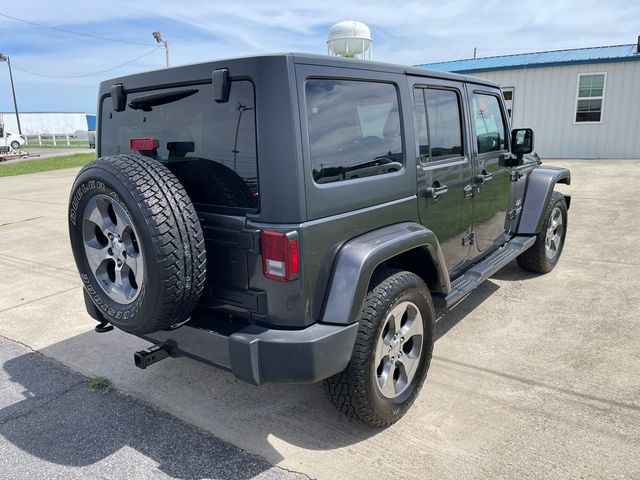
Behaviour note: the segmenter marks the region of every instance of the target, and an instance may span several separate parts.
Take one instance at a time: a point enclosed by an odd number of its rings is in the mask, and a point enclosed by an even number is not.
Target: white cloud
[[[518,50],[564,48],[634,42],[638,32],[636,19],[640,16],[640,5],[633,0],[601,2],[592,0],[543,2],[527,0],[516,3],[487,0],[397,2],[391,0],[362,2],[291,0],[269,2],[252,0],[218,1],[194,0],[187,2],[139,0],[135,2],[116,0],[108,2],[52,2],[4,0],[0,12],[37,22],[77,30],[88,24],[95,25],[95,34],[154,44],[150,32],[159,28],[169,40],[173,64],[181,64],[246,54],[285,51],[325,52],[326,29],[333,23],[348,18],[364,21],[371,27],[374,38],[374,60],[408,64],[468,57],[479,46],[481,55],[514,53]],[[62,34],[0,18],[0,49],[12,48],[20,53],[11,53],[16,67],[54,75],[67,75],[99,71],[124,62],[145,52],[146,47],[98,41]],[[103,79],[131,72],[163,67],[164,53],[159,51],[131,66],[101,76],[78,79],[44,79],[15,71],[20,102],[28,109],[94,110],[96,85]],[[12,104],[6,88],[0,88],[0,110],[10,109]],[[6,72],[0,64],[0,85],[4,85]]]

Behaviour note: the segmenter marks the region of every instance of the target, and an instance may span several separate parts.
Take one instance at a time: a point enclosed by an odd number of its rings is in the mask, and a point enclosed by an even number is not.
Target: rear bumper
[[[256,385],[266,382],[309,383],[319,381],[343,370],[350,360],[359,324],[342,325],[316,324],[300,330],[290,330],[270,329],[255,325],[240,326],[218,318],[214,321],[202,314],[176,329],[156,332],[141,337],[157,345],[162,345],[174,357],[186,357],[231,371],[237,378]]]

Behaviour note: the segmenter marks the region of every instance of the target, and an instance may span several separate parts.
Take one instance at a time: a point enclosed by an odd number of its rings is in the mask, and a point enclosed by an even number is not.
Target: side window
[[[478,150],[478,154],[504,150],[506,149],[506,131],[499,102],[496,96],[486,94],[474,93],[472,103]]]
[[[311,79],[306,82],[305,90],[310,151],[313,178],[318,183],[328,183],[384,174],[400,170],[403,164],[402,134],[399,109],[398,94],[395,86],[387,83],[329,79]]]
[[[416,112],[416,118],[420,149],[420,160],[424,162],[428,160],[439,160],[463,155],[461,116],[459,98],[455,91],[429,88],[415,88],[414,93]]]
[[[449,90],[425,89],[427,108],[428,123],[431,152],[431,159],[436,160],[442,157],[461,156],[463,152],[462,149],[462,141],[461,118],[458,97],[456,92]]]

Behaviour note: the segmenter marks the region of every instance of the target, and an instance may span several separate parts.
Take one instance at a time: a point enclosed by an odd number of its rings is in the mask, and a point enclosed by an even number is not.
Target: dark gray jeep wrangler
[[[449,307],[514,258],[527,271],[547,273],[557,264],[565,240],[569,198],[553,191],[556,183],[571,183],[567,169],[544,167],[532,156],[533,132],[527,128],[510,131],[499,86],[480,79],[399,66],[312,55],[284,54],[209,62],[118,78],[101,83],[98,106],[98,158],[81,170],[71,191],[69,217],[71,245],[84,288],[86,308],[103,332],[116,327],[154,343],[133,356],[141,369],[168,356],[184,356],[229,370],[247,383],[325,381],[326,391],[341,412],[379,427],[396,422],[410,407],[425,380],[433,349],[434,307]]]

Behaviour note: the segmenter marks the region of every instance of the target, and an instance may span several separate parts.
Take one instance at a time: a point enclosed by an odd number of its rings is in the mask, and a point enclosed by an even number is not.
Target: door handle
[[[448,187],[449,186],[445,185],[434,184],[434,186],[426,188],[425,195],[428,198],[432,198],[436,200],[442,195],[446,194],[448,191]]]
[[[482,174],[476,176],[475,179],[475,183],[478,184],[483,185],[487,182],[493,180],[493,175],[483,170]]]
[[[476,189],[475,185],[468,185],[464,187],[464,198],[472,198],[474,197],[475,187]]]

